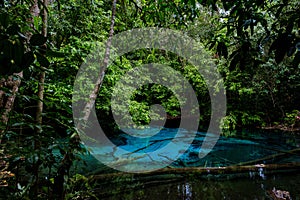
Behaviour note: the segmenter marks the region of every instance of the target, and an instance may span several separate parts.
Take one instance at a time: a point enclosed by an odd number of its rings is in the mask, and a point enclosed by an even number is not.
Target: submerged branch
[[[300,152],[300,148],[296,148],[298,149],[295,149],[288,151],[275,154],[263,157],[264,158],[261,158],[254,160],[249,161],[240,163],[235,166],[238,166],[249,165],[254,164],[265,161],[278,158],[285,156],[287,154],[295,154],[295,156],[297,152]]]

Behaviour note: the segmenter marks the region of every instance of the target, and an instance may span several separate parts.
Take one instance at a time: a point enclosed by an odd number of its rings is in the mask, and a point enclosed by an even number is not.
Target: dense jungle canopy
[[[87,153],[85,148],[80,144],[73,118],[72,107],[73,86],[78,71],[96,45],[103,45],[108,60],[111,50],[108,41],[113,35],[137,28],[157,27],[180,31],[201,44],[214,63],[223,80],[226,92],[227,104],[226,115],[220,124],[224,135],[229,135],[240,129],[273,128],[299,132],[300,124],[300,2],[296,0],[238,0],[234,1],[218,0],[112,0],[0,0],[0,171],[0,197],[31,199],[47,199],[59,198],[78,199],[93,195],[87,186],[78,186],[76,180],[85,181],[86,177],[74,178],[69,172],[74,162],[81,159],[81,154]],[[116,135],[118,128],[114,122],[111,106],[112,89],[127,71],[148,63],[161,63],[169,66],[184,76],[192,86],[199,100],[200,117],[198,130],[206,131],[211,115],[211,102],[205,81],[189,61],[173,53],[158,49],[145,48],[124,54],[104,68],[105,75],[101,78],[101,88],[96,88],[94,101],[91,93],[91,105],[95,100],[95,106],[99,122],[108,135]],[[151,121],[160,119],[159,115],[149,115],[151,105],[161,104],[167,112],[167,127],[178,127],[179,119],[191,117],[181,112],[178,98],[167,88],[158,84],[147,84],[135,90],[130,100],[129,111],[134,123],[147,126]],[[85,117],[89,118],[90,107],[87,108]],[[121,114],[124,107],[118,107]]]

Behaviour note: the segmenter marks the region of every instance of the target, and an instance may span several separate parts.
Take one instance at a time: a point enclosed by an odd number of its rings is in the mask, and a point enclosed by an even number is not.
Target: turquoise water
[[[170,165],[174,167],[220,167],[233,165],[258,159],[262,159],[272,155],[283,153],[295,149],[300,148],[300,135],[280,132],[268,131],[248,131],[238,132],[229,137],[221,136],[216,144],[207,156],[201,159],[198,156],[203,140],[207,133],[200,132],[199,131],[186,152],[180,152],[180,144],[185,142],[185,140],[190,140],[188,130],[180,130],[185,133],[184,138],[180,138],[178,144],[178,149],[172,149],[173,153],[176,152],[182,156]],[[148,153],[162,148],[172,141],[178,130],[179,129],[162,128],[159,133],[149,138],[141,138],[135,137],[122,133],[110,139],[119,147],[129,152],[144,153]],[[292,162],[300,162],[300,155],[296,153],[287,153],[286,155],[265,160],[253,164],[276,164]],[[103,146],[89,146],[92,151],[93,155],[98,156],[96,155],[102,156],[102,152]],[[92,157],[86,157],[93,169],[97,168],[97,164],[100,164]],[[165,159],[168,155],[166,151],[161,160]],[[152,130],[145,130],[145,135]],[[109,159],[111,159],[112,155],[108,155]],[[157,131],[157,128],[152,128],[156,131]]]
[[[140,180],[121,182],[106,182],[104,186],[99,186],[99,191],[101,199],[180,199],[186,200],[193,199],[269,199],[266,192],[274,188],[290,192],[292,199],[300,199],[300,168],[295,168],[288,170],[267,170],[260,168],[255,171],[251,171],[235,174],[207,174],[200,176],[186,176],[177,178],[171,182],[164,182],[163,179],[147,181]],[[295,134],[270,131],[239,131],[229,137],[221,136],[212,150],[206,157],[199,159],[198,154],[203,140],[207,133],[199,132],[187,151],[182,154],[171,166],[176,168],[193,167],[220,167],[236,165],[242,163],[257,160],[257,162],[251,163],[251,165],[260,164],[277,164],[300,163],[300,154],[298,150],[296,153],[285,153],[291,150],[300,148],[300,138],[299,134]],[[134,152],[151,152],[163,147],[169,143],[177,133],[178,129],[162,128],[159,133],[148,138],[138,138],[122,133],[110,140],[121,148]],[[86,168],[76,168],[80,171],[89,174],[101,174],[113,172],[118,172],[103,165],[92,156],[87,156],[84,158],[87,163]],[[92,147],[94,155],[97,155],[97,151],[101,152],[101,147]],[[188,130],[179,130],[186,133],[186,137],[190,137]],[[140,133],[146,135],[149,130]],[[283,154],[284,155],[271,157],[273,155]],[[107,193],[116,193],[115,195],[109,194]],[[183,137],[180,141],[185,141]]]

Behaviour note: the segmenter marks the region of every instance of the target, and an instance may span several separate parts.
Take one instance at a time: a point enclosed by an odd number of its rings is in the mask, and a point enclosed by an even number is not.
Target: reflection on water
[[[266,176],[265,176],[263,168],[259,168],[258,171],[259,171],[259,175],[264,181],[266,178]]]
[[[242,174],[237,173],[228,175],[224,174],[211,174],[199,176],[188,176],[191,178],[170,183],[160,183],[159,180],[150,180],[156,183],[146,185],[141,181],[114,182],[106,184],[99,189],[100,192],[114,193],[115,195],[102,194],[99,199],[109,200],[126,199],[131,200],[137,199],[154,200],[158,199],[167,200],[216,199],[265,199],[269,199],[266,193],[274,188],[289,192],[293,200],[300,200],[300,169],[294,169],[294,172],[271,171],[264,168],[258,168],[258,170],[250,171]],[[236,133],[234,137],[221,137],[211,152],[203,159],[198,158],[199,149],[206,134],[199,132],[189,149],[176,161],[172,163],[172,167],[216,167],[229,166],[256,160],[253,164],[280,164],[300,162],[300,156],[299,152],[288,152],[288,151],[299,148],[300,140],[300,136],[296,135],[270,132],[244,132]],[[173,139],[176,129],[163,129],[159,134],[146,141],[125,135],[121,135],[113,139],[116,144],[125,149],[132,151],[151,151],[165,145]],[[87,164],[87,172],[96,171],[97,174],[109,173],[111,170],[100,163],[91,156],[85,158]],[[97,153],[97,149],[94,149],[95,153]],[[188,130],[186,135],[188,138]],[[137,183],[137,186],[132,185]],[[277,156],[282,154],[284,156]]]
[[[136,200],[140,199],[147,200],[205,200],[214,199],[218,200],[222,199],[239,200],[268,200],[270,199],[267,193],[274,188],[285,191],[289,191],[290,195],[293,200],[300,200],[300,174],[298,171],[297,173],[281,174],[266,176],[263,178],[257,177],[228,180],[212,181],[192,179],[174,183],[157,185],[129,191],[100,199],[107,200]]]
[[[187,200],[191,200],[193,195],[192,186],[190,183],[186,182],[184,183],[179,183],[177,187],[177,192],[178,196],[182,196],[183,198],[183,199]]]

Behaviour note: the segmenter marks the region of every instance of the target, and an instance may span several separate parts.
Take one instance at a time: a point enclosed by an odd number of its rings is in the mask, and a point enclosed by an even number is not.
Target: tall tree
[[[41,130],[42,120],[43,105],[44,95],[44,89],[45,77],[46,73],[45,72],[45,67],[47,66],[41,66],[42,70],[39,74],[38,81],[39,79],[38,88],[38,98],[36,115],[36,119],[37,123],[40,127],[38,128],[37,132],[40,133],[42,129]],[[47,10],[48,0],[43,0],[43,4],[42,21],[42,34],[46,39],[47,35],[47,25],[48,21]],[[43,46],[44,49],[43,56],[45,56],[47,45],[46,47],[46,43],[44,43]]]
[[[105,53],[105,56],[103,62],[101,66],[101,69],[96,82],[93,92],[90,94],[89,99],[84,108],[84,114],[83,121],[84,123],[87,122],[90,115],[92,109],[94,105],[101,86],[102,85],[106,69],[107,69],[110,55],[111,43],[112,38],[114,33],[115,17],[116,13],[116,6],[117,0],[113,0],[112,7],[111,23],[110,28],[109,37],[107,41]],[[79,128],[81,127],[76,127]]]
[[[39,134],[43,133],[42,132],[42,115],[43,111],[44,91],[45,78],[46,74],[45,71],[47,66],[43,66],[44,61],[39,61],[42,70],[38,75],[38,91],[37,95],[38,97],[36,115],[36,120],[37,126],[36,131],[36,135],[34,143],[34,149],[37,150],[40,148]],[[48,0],[43,0],[42,11],[41,15],[42,19],[42,31],[41,35],[45,38],[47,38],[47,31],[48,17],[47,8],[48,4]],[[34,187],[34,193],[36,194],[38,193],[39,181],[39,169],[42,162],[39,158],[35,163],[33,166],[34,175],[36,179]],[[46,44],[46,40],[44,40],[45,42],[42,46],[43,51],[41,57],[45,57],[47,45]]]

